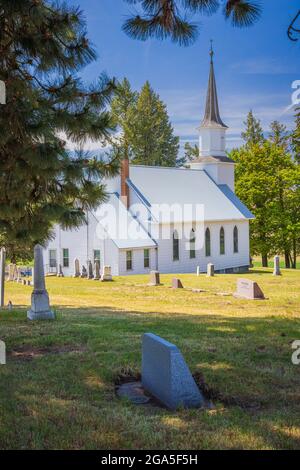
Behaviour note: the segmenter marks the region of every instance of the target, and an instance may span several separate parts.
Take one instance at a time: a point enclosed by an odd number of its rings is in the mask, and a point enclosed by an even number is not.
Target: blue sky
[[[278,119],[292,129],[293,124],[293,112],[285,109],[291,104],[292,82],[300,79],[300,41],[295,43],[288,40],[286,33],[287,26],[300,7],[298,0],[260,0],[264,14],[254,27],[244,29],[234,28],[224,18],[221,13],[209,17],[194,15],[193,20],[200,24],[200,33],[196,42],[190,47],[180,47],[169,40],[161,41],[152,39],[145,42],[130,39],[121,31],[122,23],[135,8],[122,0],[68,0],[68,4],[79,5],[84,12],[88,29],[88,34],[98,53],[98,60],[84,69],[83,76],[87,81],[94,81],[103,70],[109,75],[121,79],[126,76],[137,90],[148,80],[167,105],[169,114],[176,133],[182,141],[197,142],[197,127],[203,115],[209,65],[208,51],[211,37],[214,41],[216,75],[221,115],[224,121],[228,125],[227,144],[228,148],[241,144],[240,135],[247,112],[251,109],[261,121],[265,132],[272,120]]]

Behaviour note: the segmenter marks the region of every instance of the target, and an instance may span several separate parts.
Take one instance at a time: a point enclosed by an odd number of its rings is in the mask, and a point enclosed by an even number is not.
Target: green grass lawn
[[[161,276],[162,287],[147,287],[148,276],[119,277],[111,283],[74,279],[46,278],[52,305],[58,315],[54,322],[27,322],[26,311],[30,301],[31,287],[6,282],[6,302],[11,299],[15,308],[13,312],[0,311],[0,338],[6,342],[8,354],[6,365],[0,366],[0,448],[5,449],[213,449],[300,449],[300,367],[291,363],[291,343],[300,337],[300,271],[284,270],[281,277],[273,277],[270,270],[256,269],[244,276],[257,281],[269,299],[264,301],[248,301],[217,293],[233,293],[238,275],[217,275],[213,278],[191,275],[179,275],[186,288],[203,288],[205,292],[197,293],[187,289],[175,291],[169,288],[173,275]],[[145,332],[153,332],[178,345],[194,374],[203,374],[206,385],[214,399],[215,408],[211,410],[189,410],[169,411],[157,406],[135,406],[115,396],[114,384],[119,375],[139,372],[141,364],[141,335]]]

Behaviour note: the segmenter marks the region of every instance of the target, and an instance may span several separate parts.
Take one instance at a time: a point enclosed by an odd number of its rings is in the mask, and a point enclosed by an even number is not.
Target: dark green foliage
[[[85,219],[85,211],[99,204],[105,197],[105,188],[99,182],[102,176],[113,174],[117,171],[117,162],[104,162],[95,157],[90,157],[81,152],[70,154],[66,146],[67,140],[72,141],[79,147],[86,141],[99,141],[99,147],[108,139],[112,128],[111,118],[106,108],[115,86],[104,74],[99,78],[98,82],[88,87],[80,80],[77,74],[84,66],[94,60],[96,55],[87,38],[82,12],[61,2],[51,3],[44,0],[0,0],[0,79],[6,83],[7,103],[1,106],[0,123],[1,134],[0,153],[0,243],[5,245],[9,256],[14,258],[30,249],[37,242],[43,243],[51,233],[52,223],[59,222],[64,227],[78,227]]]
[[[179,138],[174,136],[172,127],[168,116],[166,107],[159,97],[153,90],[147,81],[139,94],[132,91],[129,82],[125,79],[118,87],[117,93],[112,102],[112,110],[115,121],[121,132],[120,137],[116,138],[113,147],[113,154],[119,155],[122,158],[129,158],[133,164],[138,164],[160,166],[175,166],[182,163],[178,160]]]
[[[125,0],[126,2],[140,7],[141,13],[132,15],[123,25],[123,30],[130,36],[136,39],[145,40],[151,37],[162,39],[170,37],[173,41],[185,46],[189,45],[196,39],[198,32],[198,25],[187,19],[186,13],[198,13],[206,15],[211,15],[217,12],[223,3],[223,13],[226,19],[230,19],[233,26],[244,27],[250,26],[259,18],[261,10],[258,2],[247,0],[228,0],[224,3],[219,0]]]
[[[263,139],[262,131],[259,122],[250,112],[247,120],[248,126],[243,135],[247,137],[246,144],[242,147],[231,152],[230,157],[237,162],[236,171],[236,193],[256,217],[250,224],[251,250],[252,254],[262,256],[262,265],[267,266],[268,257],[278,253],[284,255],[286,267],[296,267],[296,258],[300,250],[300,167],[295,162],[287,144],[289,137],[284,126],[277,122],[271,124],[270,139]]]

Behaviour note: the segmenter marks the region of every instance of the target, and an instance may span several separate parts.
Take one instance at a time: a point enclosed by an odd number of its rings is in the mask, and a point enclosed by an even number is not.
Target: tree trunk
[[[296,269],[297,265],[297,246],[296,239],[294,236],[293,241],[293,260],[292,265],[293,269]]]
[[[290,255],[289,251],[285,250],[285,268],[289,269],[291,267],[290,264]]]
[[[265,254],[263,254],[262,257],[262,267],[268,267],[268,256]]]

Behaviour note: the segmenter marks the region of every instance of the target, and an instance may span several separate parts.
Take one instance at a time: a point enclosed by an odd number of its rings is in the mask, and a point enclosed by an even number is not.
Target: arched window
[[[175,261],[179,260],[179,243],[178,232],[175,230],[174,229],[173,236],[173,261]]]
[[[205,256],[211,256],[211,243],[210,230],[208,227],[205,232]]]
[[[225,234],[224,229],[225,228],[221,227],[220,232],[220,254],[223,255],[225,254]]]
[[[237,226],[235,226],[233,232],[233,249],[234,253],[238,253],[238,230]]]
[[[193,228],[190,233],[190,259],[194,259],[196,256],[195,244],[196,240],[195,231]]]

